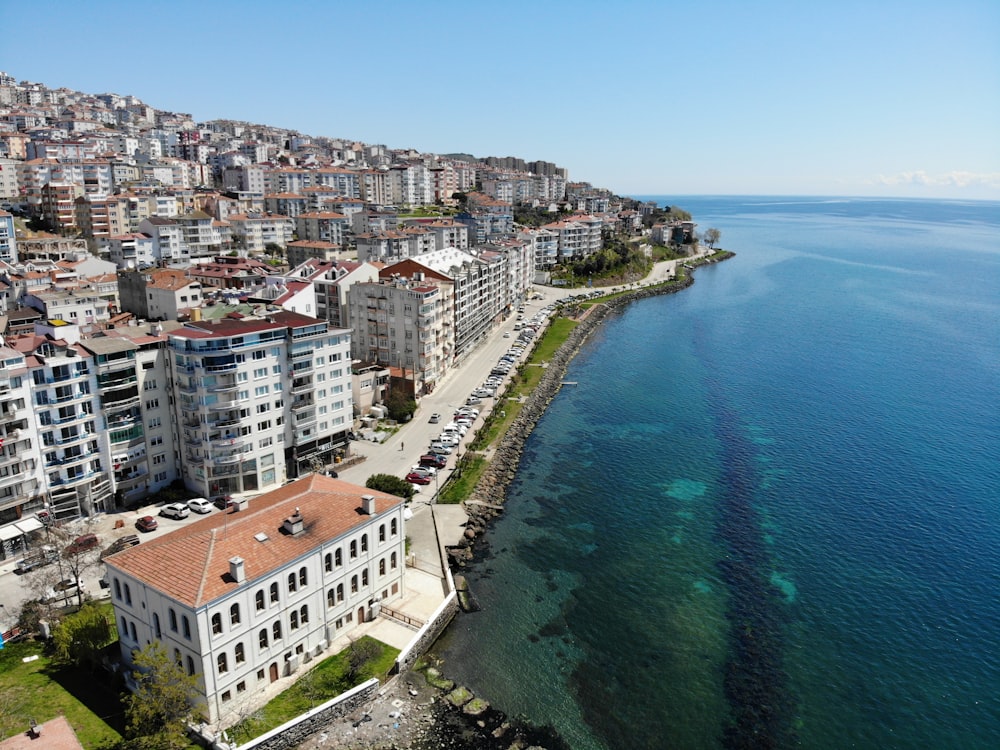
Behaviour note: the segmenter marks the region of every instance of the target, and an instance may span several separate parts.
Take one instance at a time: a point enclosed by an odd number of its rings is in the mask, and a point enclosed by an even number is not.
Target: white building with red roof
[[[134,652],[155,639],[198,680],[197,704],[213,725],[228,726],[245,716],[247,709],[264,702],[273,683],[293,680],[304,663],[325,653],[334,643],[376,616],[381,606],[403,597],[405,561],[404,503],[402,499],[321,475],[315,474],[244,503],[240,498],[228,513],[215,513],[105,559],[123,660],[131,666]]]

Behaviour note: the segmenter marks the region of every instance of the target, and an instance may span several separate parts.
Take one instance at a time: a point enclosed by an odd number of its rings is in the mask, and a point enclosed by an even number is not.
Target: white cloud
[[[904,172],[889,176],[879,175],[869,182],[872,184],[895,186],[940,187],[953,187],[958,188],[979,187],[1000,188],[1000,173],[977,173],[957,170],[936,175],[932,175],[923,170]]]

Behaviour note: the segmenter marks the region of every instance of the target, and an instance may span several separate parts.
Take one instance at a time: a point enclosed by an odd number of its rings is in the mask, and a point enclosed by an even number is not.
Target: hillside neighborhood
[[[465,366],[495,360],[491,380],[480,385],[405,479],[417,487],[441,483],[435,474],[480,414],[474,405],[491,399],[568,287],[594,281],[573,275],[574,264],[624,246],[652,258],[652,246],[679,248],[699,240],[693,220],[570,178],[566,169],[545,161],[422,153],[237,121],[194,122],[188,114],[158,110],[133,96],[55,89],[0,73],[0,519],[0,572],[19,575],[58,561],[61,581],[41,601],[80,601],[99,593],[112,601],[123,663],[131,668],[140,649],[160,642],[196,685],[193,696],[210,742],[310,662],[352,642],[354,626],[388,617],[397,629],[399,671],[446,624],[458,604],[433,520],[414,513],[398,496],[357,484],[358,445],[371,445],[384,466],[400,463],[383,445],[401,425],[415,418],[437,424],[422,404],[447,406],[468,383],[451,378]],[[89,533],[70,540],[66,532],[164,503],[179,499],[114,531],[115,545],[102,552],[102,578],[86,584],[79,566],[112,540]],[[659,269],[659,281],[674,277],[672,265]],[[433,561],[421,575],[419,556]]]

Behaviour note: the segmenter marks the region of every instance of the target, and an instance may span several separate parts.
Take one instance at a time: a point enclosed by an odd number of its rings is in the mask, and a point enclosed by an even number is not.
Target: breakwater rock
[[[473,558],[476,540],[486,531],[490,522],[501,513],[508,487],[516,475],[525,443],[540,418],[562,385],[568,365],[592,332],[611,313],[638,300],[683,291],[695,282],[690,271],[683,279],[636,289],[593,305],[580,319],[580,323],[552,357],[538,386],[527,398],[520,413],[500,441],[491,461],[465,505],[468,516],[465,533],[459,544],[449,549],[449,556],[453,565],[460,567]],[[729,259],[735,254],[728,251],[721,251],[710,257],[686,261],[685,266],[691,269]]]

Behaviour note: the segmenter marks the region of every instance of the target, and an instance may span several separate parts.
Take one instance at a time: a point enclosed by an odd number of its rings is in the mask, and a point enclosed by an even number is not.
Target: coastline
[[[476,539],[486,531],[489,523],[502,513],[508,487],[516,475],[525,443],[539,420],[561,387],[568,366],[594,330],[612,313],[638,300],[680,292],[694,285],[694,273],[689,273],[684,280],[638,289],[593,306],[549,361],[546,371],[537,387],[527,399],[520,413],[497,445],[494,456],[465,504],[468,519],[466,534],[459,544],[449,549],[449,561],[460,568],[473,558]],[[719,251],[711,256],[690,260],[691,269],[724,261],[736,256],[730,251]]]
[[[443,675],[436,686],[429,683],[424,672],[413,669],[392,679],[366,708],[330,726],[327,732],[297,747],[303,750],[322,747],[331,738],[335,745],[350,750],[386,750],[390,748],[472,750],[487,750],[493,748],[528,747],[562,750],[568,746],[551,728],[530,726],[514,721],[481,699],[484,710],[472,713],[450,698],[451,684]],[[492,459],[464,506],[468,517],[465,534],[458,544],[448,548],[448,562],[455,571],[474,561],[476,541],[488,531],[490,523],[502,514],[508,487],[516,475],[527,438],[561,387],[567,368],[593,331],[612,313],[638,300],[680,292],[694,285],[693,269],[701,266],[715,264],[734,257],[732,251],[717,251],[711,255],[688,260],[691,270],[682,281],[661,283],[637,289],[591,307],[552,357],[539,384],[527,398],[520,413],[495,448]]]

